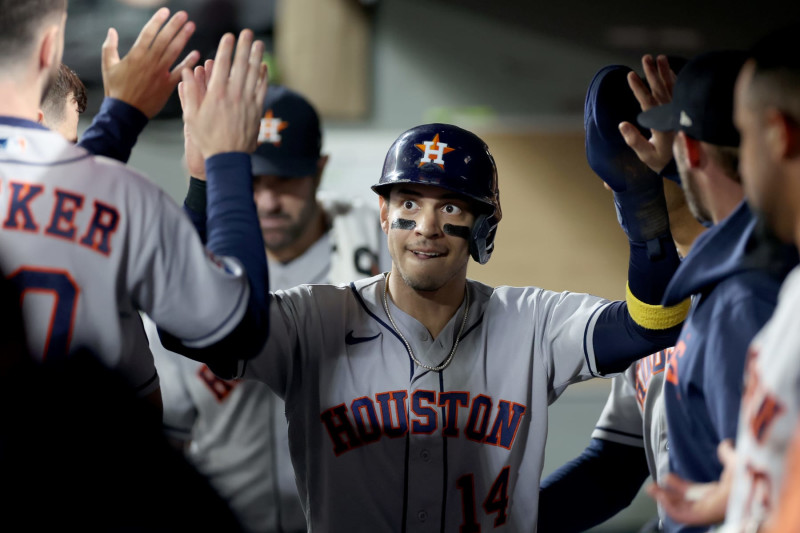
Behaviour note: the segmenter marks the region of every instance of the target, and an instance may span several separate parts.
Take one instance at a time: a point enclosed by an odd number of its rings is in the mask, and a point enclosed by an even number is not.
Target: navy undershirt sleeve
[[[666,329],[648,329],[636,323],[631,316],[626,302],[613,302],[601,312],[594,330],[593,345],[597,367],[602,374],[621,372],[636,360],[676,344],[683,323]],[[653,305],[660,304],[670,279],[680,264],[680,259],[669,234],[659,238],[660,253],[654,256],[652,244],[629,241],[630,251],[628,277],[628,284],[631,291],[638,300]]]
[[[197,178],[191,177],[188,191],[183,205],[183,209],[192,222],[200,237],[204,245],[207,241],[206,218],[207,203],[206,186],[206,182]]]
[[[215,155],[206,160],[206,169],[208,180],[206,185],[207,201],[207,247],[214,255],[233,257],[239,260],[246,272],[250,287],[250,295],[246,314],[235,330],[223,340],[212,346],[197,350],[189,349],[180,345],[179,341],[163,331],[159,330],[163,345],[167,348],[206,363],[221,377],[236,375],[237,359],[248,359],[258,354],[266,341],[269,323],[268,308],[268,273],[262,235],[257,220],[252,190],[251,163],[249,154],[236,152]],[[189,218],[197,219],[200,214],[196,213]],[[184,203],[184,211],[191,212]]]
[[[567,533],[584,531],[609,519],[630,504],[649,475],[644,448],[616,443],[600,439],[593,439],[581,455],[554,471],[541,483],[539,500],[538,529],[539,533]]]
[[[118,99],[108,97],[103,100],[99,111],[95,116],[91,124],[82,135],[78,145],[95,155],[107,156],[126,164],[140,134],[148,122],[147,116],[136,108]]]

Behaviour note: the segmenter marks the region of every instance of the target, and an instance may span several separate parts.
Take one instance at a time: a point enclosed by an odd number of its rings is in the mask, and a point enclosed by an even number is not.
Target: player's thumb
[[[653,148],[649,141],[643,137],[639,130],[635,126],[629,122],[621,122],[618,127],[626,143],[636,154],[639,159],[646,164],[648,164],[649,155]]]
[[[120,58],[118,52],[118,43],[119,39],[117,31],[113,28],[109,28],[106,38],[102,45],[101,58],[102,69],[105,71],[109,69],[119,62]]]

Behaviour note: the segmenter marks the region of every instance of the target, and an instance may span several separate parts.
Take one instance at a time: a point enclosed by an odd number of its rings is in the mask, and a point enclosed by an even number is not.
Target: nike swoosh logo
[[[360,343],[367,342],[376,338],[380,336],[380,332],[372,337],[357,337],[353,336],[353,332],[352,330],[347,333],[345,340],[345,344],[352,345]]]

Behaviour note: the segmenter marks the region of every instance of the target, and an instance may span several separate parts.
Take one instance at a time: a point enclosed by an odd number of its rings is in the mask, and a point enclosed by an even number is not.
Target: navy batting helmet
[[[435,186],[456,192],[474,200],[478,208],[469,241],[470,254],[474,260],[481,264],[487,263],[493,251],[497,226],[502,217],[499,194],[496,165],[487,145],[473,133],[453,125],[435,123],[417,126],[406,131],[390,147],[385,160],[382,175],[378,183],[372,186],[373,191],[387,197],[392,184],[411,183]]]

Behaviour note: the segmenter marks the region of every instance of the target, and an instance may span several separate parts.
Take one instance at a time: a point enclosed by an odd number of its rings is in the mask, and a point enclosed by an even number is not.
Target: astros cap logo
[[[419,166],[432,163],[437,165],[442,169],[444,169],[444,162],[443,155],[455,150],[454,148],[449,148],[447,144],[439,142],[439,135],[437,132],[432,141],[425,141],[421,144],[415,144],[416,147],[423,152],[423,156],[420,160]]]
[[[277,117],[273,117],[273,111],[269,109],[261,120],[258,140],[258,144],[270,143],[276,146],[280,145],[282,139],[280,132],[289,126],[289,123]]]

